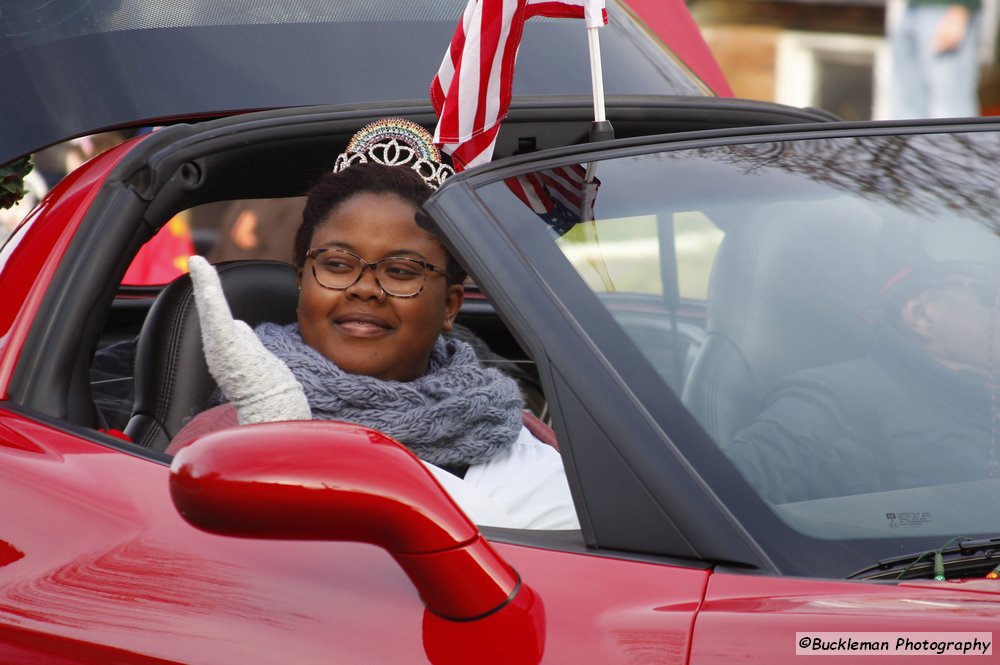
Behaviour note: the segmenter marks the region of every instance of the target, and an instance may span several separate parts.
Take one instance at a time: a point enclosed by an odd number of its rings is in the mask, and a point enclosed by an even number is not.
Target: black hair
[[[324,224],[333,209],[354,195],[362,193],[383,194],[393,194],[419,208],[433,193],[433,189],[413,169],[397,166],[387,166],[372,162],[353,165],[337,173],[327,172],[307,192],[302,222],[297,231],[294,243],[293,255],[296,267],[304,266],[306,253],[309,249],[317,228]],[[444,247],[447,260],[446,269],[450,283],[462,283],[466,275],[464,270]]]

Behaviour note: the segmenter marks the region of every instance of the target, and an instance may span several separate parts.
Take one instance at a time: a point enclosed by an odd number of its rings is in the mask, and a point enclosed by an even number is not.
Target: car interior
[[[105,429],[122,430],[134,444],[161,453],[187,420],[207,404],[215,388],[204,360],[190,279],[185,274],[166,285],[119,286],[90,368],[90,389]],[[186,158],[179,169],[187,184],[174,191],[168,186],[156,194],[145,215],[153,211],[160,218],[205,204],[234,199],[236,195],[269,196],[301,196],[315,178],[329,167],[358,124],[348,120],[341,131],[318,132],[322,138],[312,141],[284,136],[281,141],[265,140],[219,150],[211,146],[198,156]],[[253,326],[265,321],[284,323],[294,321],[298,293],[294,266],[284,261],[254,259],[223,262],[216,266],[234,316]],[[527,403],[535,415],[545,417],[545,405],[533,365],[504,326],[483,295],[470,282],[467,303],[458,321],[460,333],[473,342],[484,362],[496,364],[520,381]],[[199,242],[201,253],[208,253],[211,243]],[[518,146],[534,143],[522,137]]]
[[[70,419],[95,428],[124,431],[133,442],[150,451],[163,451],[172,434],[215,389],[202,360],[188,281],[184,276],[168,286],[120,284],[130,257],[178,212],[240,199],[275,199],[301,196],[315,178],[328,168],[355,130],[373,117],[371,110],[364,112],[321,109],[258,113],[252,122],[230,119],[166,127],[140,145],[119,168],[121,184],[119,215],[143,220],[123,241],[125,247],[118,260],[113,302],[97,331],[94,356],[86,371],[89,397],[72,400]],[[774,123],[823,119],[821,115],[794,109],[785,114],[739,101],[729,113],[691,113],[700,100],[676,100],[668,107],[649,99],[647,104],[633,101],[616,111],[615,129],[618,139],[657,133],[744,124],[748,118]],[[586,142],[591,123],[589,100],[577,100],[557,113],[529,103],[512,110],[497,147],[496,158]],[[236,315],[254,323],[266,320],[286,321],[294,314],[294,271],[287,266],[251,261],[224,266],[223,283]],[[533,364],[481,292],[470,282],[467,298],[458,322],[483,343],[485,361],[499,363],[520,381],[531,411],[544,420],[547,411]],[[407,116],[432,129],[435,118],[425,107],[421,110],[403,109]],[[680,387],[681,375],[670,377],[670,384]],[[266,276],[280,272],[280,281]],[[202,252],[208,247],[199,236]]]
[[[191,279],[184,274],[164,287],[155,299],[135,340],[98,353],[97,357],[111,353],[133,353],[132,407],[124,431],[132,442],[155,451],[163,451],[190,417],[209,404],[216,387],[204,359]],[[296,271],[289,263],[270,260],[240,260],[217,263],[216,268],[233,316],[253,327],[263,322],[285,324],[295,322],[298,294]],[[544,403],[533,366],[493,314],[480,304],[477,313],[462,317],[458,334],[471,342],[483,361],[499,367],[518,380],[536,415],[544,415]],[[484,336],[510,355],[511,360],[494,352]]]

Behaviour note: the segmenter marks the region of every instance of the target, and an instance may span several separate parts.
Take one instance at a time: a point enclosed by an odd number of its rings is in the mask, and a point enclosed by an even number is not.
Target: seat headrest
[[[721,244],[712,269],[707,306],[707,336],[684,387],[683,400],[714,439],[722,446],[756,414],[760,399],[780,379],[802,369],[826,365],[864,355],[875,330],[865,318],[866,306],[874,302],[876,289],[875,256],[881,220],[868,205],[846,198],[820,201],[792,201],[760,207],[747,220],[730,228]]]
[[[737,228],[724,240],[711,277],[709,299],[709,330],[722,332],[738,343],[760,381],[768,388],[777,379],[802,369],[833,363],[864,353],[873,328],[863,317],[865,306],[874,302],[876,288],[875,259],[880,221],[866,206],[850,200],[825,202],[785,203],[762,207],[747,224]]]

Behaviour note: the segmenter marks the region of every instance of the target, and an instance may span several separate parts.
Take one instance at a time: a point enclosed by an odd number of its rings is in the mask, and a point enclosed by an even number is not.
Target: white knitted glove
[[[204,351],[209,371],[226,397],[237,409],[240,424],[264,422],[311,419],[311,412],[302,387],[287,366],[263,345],[251,328],[244,322],[233,318],[216,271],[202,256],[192,256],[189,260],[189,268],[194,287],[195,300],[201,328]]]

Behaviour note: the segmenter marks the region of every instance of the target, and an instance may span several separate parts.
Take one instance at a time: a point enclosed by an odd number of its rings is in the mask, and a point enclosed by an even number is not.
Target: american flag
[[[588,28],[606,24],[607,18],[603,0],[470,0],[431,86],[430,97],[439,119],[433,141],[450,155],[457,171],[490,161],[500,124],[509,109],[512,92],[514,65],[525,21],[535,16],[566,18],[586,18]]]
[[[588,182],[586,168],[575,164],[531,173],[506,179],[505,183],[512,192],[560,235],[564,235],[578,223],[593,219],[593,207],[599,182],[596,178]]]
[[[586,28],[601,27],[607,23],[607,18],[604,0],[527,0],[528,10],[528,18],[535,16],[543,16],[561,18],[586,18]]]

